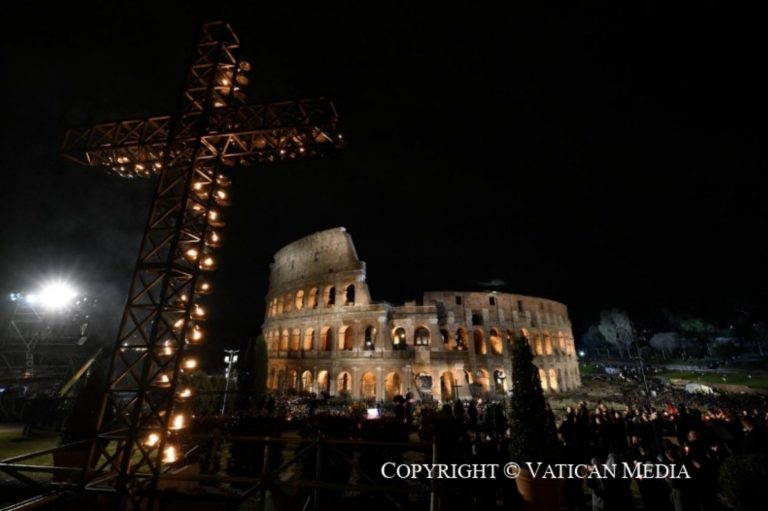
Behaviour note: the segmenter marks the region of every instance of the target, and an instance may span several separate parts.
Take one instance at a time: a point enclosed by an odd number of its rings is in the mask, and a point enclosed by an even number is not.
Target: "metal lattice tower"
[[[225,22],[213,22],[203,25],[177,115],[119,121],[67,132],[63,145],[63,154],[87,166],[106,166],[123,177],[159,177],[111,362],[109,384],[103,403],[97,436],[91,451],[92,469],[87,469],[86,488],[114,493],[121,507],[152,509],[158,477],[179,454],[175,438],[190,417],[184,411],[190,392],[180,386],[180,375],[197,369],[195,350],[202,340],[205,311],[197,299],[211,292],[211,285],[202,275],[216,266],[212,253],[220,244],[221,213],[218,208],[228,206],[229,178],[222,174],[223,167],[252,162],[265,163],[331,153],[342,144],[342,136],[336,131],[337,117],[333,104],[325,97],[246,105],[243,90],[251,66],[238,58],[239,42],[233,30]]]

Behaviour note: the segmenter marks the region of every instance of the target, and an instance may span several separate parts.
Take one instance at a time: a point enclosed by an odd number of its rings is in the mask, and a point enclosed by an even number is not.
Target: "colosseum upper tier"
[[[532,345],[543,389],[550,392],[569,390],[581,385],[571,326],[565,305],[548,299],[505,293],[448,291],[426,292],[421,303],[410,302],[400,305],[372,301],[366,281],[366,264],[359,260],[352,239],[344,228],[335,228],[309,235],[284,247],[276,253],[271,267],[266,316],[263,329],[269,352],[268,388],[277,392],[323,392],[370,400],[390,400],[396,395],[411,392],[418,398],[448,401],[458,398],[498,398],[507,394],[511,370],[510,343],[524,336]]]

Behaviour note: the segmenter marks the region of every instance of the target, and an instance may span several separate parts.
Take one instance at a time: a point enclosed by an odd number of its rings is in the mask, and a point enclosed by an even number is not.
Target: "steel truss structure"
[[[212,286],[202,275],[216,267],[212,252],[221,243],[217,229],[223,226],[219,208],[228,205],[229,178],[222,173],[223,167],[253,162],[266,163],[330,153],[342,145],[342,137],[337,131],[337,116],[332,102],[322,97],[244,106],[249,64],[238,57],[239,41],[231,27],[222,21],[203,25],[177,115],[128,120],[68,131],[61,150],[66,157],[89,166],[105,166],[123,177],[158,177],[154,197],[111,362],[109,384],[102,406],[97,438],[93,443],[85,480],[88,489],[110,492],[118,508],[153,509],[158,477],[179,455],[176,435],[186,426],[185,403],[191,391],[180,388],[182,374],[196,370],[195,348],[202,342],[205,313],[197,298],[210,292]]]

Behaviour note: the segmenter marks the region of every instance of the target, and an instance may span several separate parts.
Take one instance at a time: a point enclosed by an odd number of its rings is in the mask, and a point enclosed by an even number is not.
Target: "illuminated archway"
[[[360,394],[360,398],[365,399],[375,399],[376,395],[376,379],[374,373],[370,371],[363,373],[361,379]]]
[[[503,342],[498,330],[494,327],[490,332],[490,340],[491,352],[495,355],[503,355]]]
[[[402,395],[402,382],[399,374],[395,372],[391,372],[386,375],[385,380],[385,399],[388,401],[392,401],[395,395]]]
[[[473,333],[474,341],[474,350],[476,355],[487,355],[487,350],[484,333],[482,329],[475,329]]]

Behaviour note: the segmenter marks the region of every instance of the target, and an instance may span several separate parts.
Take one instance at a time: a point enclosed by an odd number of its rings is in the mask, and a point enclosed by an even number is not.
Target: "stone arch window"
[[[300,347],[301,332],[299,328],[294,328],[291,333],[290,346],[290,351],[299,351]]]
[[[299,289],[296,293],[295,300],[295,307],[297,311],[302,310],[304,303],[304,291]]]
[[[364,332],[364,350],[371,350],[375,349],[376,327],[372,326],[367,326]]]
[[[314,348],[314,329],[309,328],[304,331],[303,351],[312,351]]]
[[[307,302],[307,309],[316,309],[318,306],[318,288],[311,288],[308,295]]]
[[[528,344],[530,343],[530,336],[528,330],[524,328],[523,328],[521,329],[520,330],[520,338],[523,343]]]
[[[400,375],[396,372],[391,372],[386,375],[385,380],[385,399],[388,401],[392,401],[396,395],[402,395],[402,381]]]
[[[284,309],[283,302],[283,298],[282,296],[277,298],[276,310],[277,314],[277,315],[282,314]]]
[[[441,374],[440,378],[441,388],[441,399],[444,401],[453,401],[457,399],[456,392],[456,384],[453,375],[452,371],[446,371]]]
[[[280,351],[288,351],[289,347],[289,331],[286,329],[282,331],[282,335],[280,341]]]
[[[324,302],[327,307],[331,307],[335,305],[336,297],[336,291],[335,287],[331,285],[332,286],[326,286],[324,293]]]
[[[331,351],[333,342],[333,332],[331,327],[325,326],[327,327],[322,327],[320,335],[320,351]]]
[[[510,347],[514,345],[515,343],[515,334],[514,330],[510,329],[509,328],[506,332],[506,338],[507,342]]]
[[[534,333],[534,354],[537,356],[542,356],[544,353],[541,337],[537,332],[535,335]]]
[[[420,326],[416,328],[414,338],[414,342],[416,346],[429,346],[431,338],[430,330],[424,326]]]
[[[476,355],[487,355],[487,350],[484,333],[482,329],[475,329],[473,333],[474,349]]]
[[[284,300],[284,312],[286,313],[290,312],[292,308],[293,299],[292,292],[291,294],[290,292],[285,295]]]
[[[464,372],[465,381],[467,385],[474,383],[474,378],[471,372],[465,369]]]
[[[463,328],[458,328],[456,334],[455,341],[456,339],[456,350],[462,351],[467,349],[469,341],[467,330]]]
[[[543,334],[544,354],[548,356],[552,355],[553,353],[553,347],[551,337],[548,331],[545,331]]]
[[[354,347],[354,329],[350,326],[342,326],[339,332],[339,343],[338,350],[352,351]]]
[[[346,287],[345,294],[345,305],[354,305],[355,303],[355,288],[354,284],[351,284]]]
[[[498,330],[495,328],[490,329],[490,342],[491,352],[495,355],[503,355],[503,342]]]
[[[341,371],[337,378],[337,392],[341,395],[348,395],[351,391],[352,386],[352,382],[350,373],[346,371]]]
[[[542,389],[542,390],[547,391],[549,387],[548,386],[547,374],[545,370],[543,368],[539,369],[539,376]]]
[[[494,379],[495,389],[496,393],[501,394],[506,394],[507,390],[507,385],[506,376],[505,372],[501,369],[494,370]]]
[[[554,368],[550,368],[549,371],[549,387],[553,392],[557,392],[559,388],[558,383],[558,376],[557,372]]]
[[[443,347],[445,351],[453,351],[456,347],[455,341],[450,338],[450,332],[446,329],[440,329],[441,338],[443,343]]]
[[[313,378],[311,371],[307,370],[302,373],[301,384],[301,390],[304,392],[312,392]]]
[[[326,393],[330,392],[329,382],[330,383],[328,371],[326,370],[319,370],[317,379],[318,387],[318,392],[326,392]]]
[[[291,369],[288,373],[288,380],[287,385],[288,389],[292,389],[293,390],[297,389],[298,381],[298,374],[297,370],[293,369]]]
[[[482,391],[484,395],[489,391],[490,387],[490,381],[488,370],[481,368],[476,373],[475,383],[482,385]]]
[[[392,337],[393,350],[406,350],[406,336],[405,329],[401,327],[394,329]]]
[[[376,379],[374,373],[370,371],[364,372],[361,378],[360,393],[360,398],[365,399],[376,399]]]

